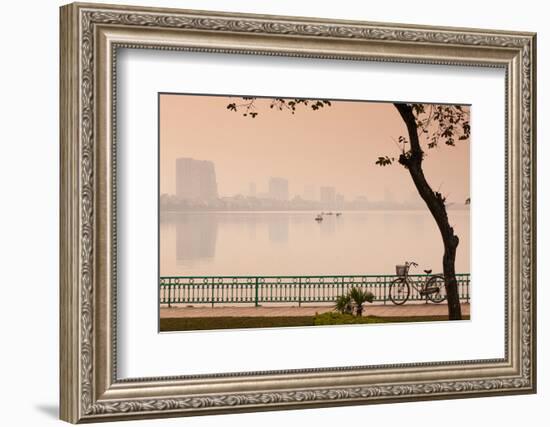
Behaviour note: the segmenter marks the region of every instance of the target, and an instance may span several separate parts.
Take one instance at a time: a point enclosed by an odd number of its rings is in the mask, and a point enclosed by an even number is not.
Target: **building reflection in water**
[[[218,219],[216,215],[182,215],[178,217],[175,223],[176,233],[176,258],[178,262],[214,258],[216,250],[216,246],[218,231]]]

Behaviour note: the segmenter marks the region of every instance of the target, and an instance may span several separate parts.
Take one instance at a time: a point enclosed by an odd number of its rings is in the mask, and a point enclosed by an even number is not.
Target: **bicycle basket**
[[[409,267],[406,265],[396,265],[396,275],[402,277],[406,276],[408,272]]]

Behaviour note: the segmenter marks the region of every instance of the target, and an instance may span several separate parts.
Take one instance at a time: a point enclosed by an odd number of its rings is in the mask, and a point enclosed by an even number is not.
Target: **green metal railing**
[[[159,287],[159,293],[160,303],[169,305],[176,304],[194,305],[199,304],[251,304],[258,306],[264,303],[289,303],[297,305],[315,303],[333,303],[338,296],[347,293],[351,288],[358,287],[374,294],[374,302],[387,304],[389,285],[399,276],[393,275],[348,275],[346,276],[225,276],[207,277],[203,276],[189,277],[168,276],[160,278]],[[456,274],[460,300],[469,303],[470,295],[470,274]],[[409,281],[416,284],[419,289],[426,279],[427,275],[408,275]],[[409,301],[418,301],[426,299],[412,285]]]

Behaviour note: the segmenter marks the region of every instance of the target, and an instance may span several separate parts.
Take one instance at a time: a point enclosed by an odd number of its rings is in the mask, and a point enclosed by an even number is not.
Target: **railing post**
[[[259,305],[258,297],[259,287],[259,277],[256,277],[255,284],[255,307],[258,307]]]
[[[299,287],[298,304],[300,308],[301,306],[301,277],[299,277]]]
[[[211,291],[211,307],[214,308],[214,284],[215,280],[216,279],[212,278]]]
[[[171,283],[171,279],[169,279],[168,286],[168,306],[170,309],[171,305],[171,292],[172,288]]]
[[[384,290],[384,305],[386,305],[387,299],[387,277],[388,276],[384,275],[384,282],[383,286]]]

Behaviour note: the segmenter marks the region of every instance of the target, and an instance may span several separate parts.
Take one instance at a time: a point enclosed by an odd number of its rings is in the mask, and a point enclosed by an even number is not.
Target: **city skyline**
[[[317,201],[327,205],[340,203],[353,200],[385,202],[395,202],[392,193],[385,187],[383,199],[370,199],[366,193],[351,199],[340,193],[336,187],[328,185],[306,185],[301,193],[296,190],[293,194],[290,190],[292,184],[284,177],[265,177],[265,192],[258,191],[257,182],[249,182],[248,190],[233,194],[219,194],[215,163],[209,160],[185,157],[176,159],[176,180],[175,185],[176,191],[174,195],[181,200],[199,200],[206,201],[236,197],[248,197],[281,201],[290,201],[294,199],[300,199],[308,201]],[[411,193],[410,198],[404,202],[416,202],[417,194]]]

